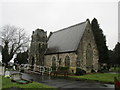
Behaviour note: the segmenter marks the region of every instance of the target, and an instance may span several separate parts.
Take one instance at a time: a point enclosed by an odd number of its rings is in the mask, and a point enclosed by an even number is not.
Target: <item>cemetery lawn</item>
[[[30,88],[39,89],[41,88],[41,90],[47,90],[45,89],[52,90],[57,90],[57,89],[50,86],[45,85],[37,82],[33,82],[28,84],[19,84],[14,82],[10,82],[12,81],[8,78],[6,78],[2,76],[0,76],[0,79],[2,79],[2,87],[3,89],[8,88],[24,88],[25,90],[29,90]]]
[[[109,83],[114,84],[114,77],[118,77],[118,74],[106,73],[95,73],[91,74],[88,74],[80,76],[69,76],[69,78],[77,80],[92,80],[104,83]]]

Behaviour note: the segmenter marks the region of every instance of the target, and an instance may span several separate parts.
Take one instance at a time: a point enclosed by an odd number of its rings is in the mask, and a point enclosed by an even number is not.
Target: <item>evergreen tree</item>
[[[2,62],[6,64],[7,67],[8,65],[9,59],[8,59],[10,55],[9,56],[8,49],[9,49],[8,46],[8,42],[6,40],[4,47],[2,47]]]
[[[109,50],[109,60],[111,65],[114,65],[119,64],[120,66],[120,43],[119,42],[114,46],[116,47],[112,50]]]
[[[114,65],[115,63],[114,58],[114,54],[113,50],[109,50],[109,61],[110,65]]]
[[[14,61],[14,63],[20,64],[24,64],[28,63],[27,58],[28,60],[28,52],[26,52],[20,53],[22,52],[18,53]]]
[[[98,22],[96,18],[93,19],[91,25],[92,23],[92,28],[95,39],[95,43],[96,42],[99,54],[99,62],[102,63],[110,63],[108,61],[109,57],[108,53],[108,49],[106,45],[106,39],[105,35],[104,35],[102,30],[99,26]]]
[[[113,51],[114,53],[114,60],[115,64],[119,64],[120,66],[120,43],[118,42],[115,47]]]

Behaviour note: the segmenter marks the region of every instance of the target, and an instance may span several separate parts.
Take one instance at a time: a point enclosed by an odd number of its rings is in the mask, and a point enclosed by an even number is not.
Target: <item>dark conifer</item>
[[[108,51],[108,47],[106,45],[106,39],[105,35],[104,35],[102,30],[99,26],[98,22],[96,18],[93,19],[91,25],[92,23],[92,28],[95,39],[97,46],[99,54],[99,62],[102,63],[109,63],[108,59],[109,59]]]
[[[114,56],[114,60],[115,64],[119,64],[120,66],[120,43],[118,42],[115,47],[113,51]]]

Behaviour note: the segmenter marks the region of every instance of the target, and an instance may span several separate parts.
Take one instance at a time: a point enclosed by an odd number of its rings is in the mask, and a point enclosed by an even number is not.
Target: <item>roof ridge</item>
[[[81,24],[86,23],[87,22],[86,21],[73,25],[67,27],[53,32],[51,33],[54,33],[65,30],[69,28],[74,27]]]

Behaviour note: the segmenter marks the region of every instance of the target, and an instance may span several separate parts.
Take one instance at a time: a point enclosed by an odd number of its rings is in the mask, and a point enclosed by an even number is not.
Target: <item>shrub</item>
[[[83,70],[77,67],[76,70],[76,75],[82,75],[86,74],[86,71]]]
[[[56,68],[56,66],[51,66],[52,70],[52,71],[56,71],[57,66]]]
[[[92,68],[91,73],[95,73],[95,69],[94,71]]]
[[[58,70],[64,71],[68,71],[69,69],[69,67],[58,67]]]

